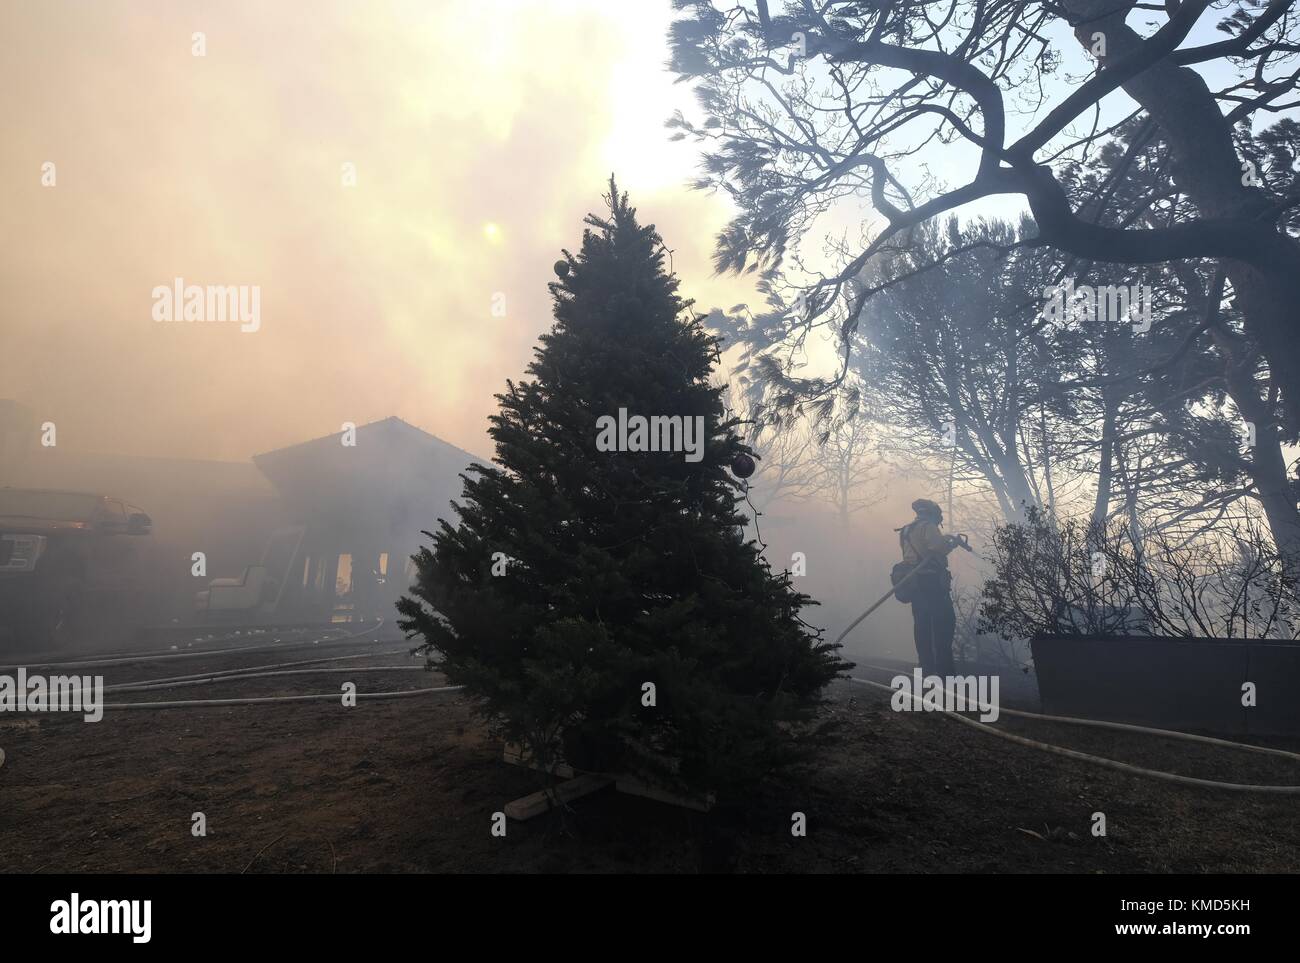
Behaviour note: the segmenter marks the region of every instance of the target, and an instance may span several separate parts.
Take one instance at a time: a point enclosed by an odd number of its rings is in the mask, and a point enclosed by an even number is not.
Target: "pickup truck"
[[[147,514],[119,499],[100,494],[36,489],[0,488],[0,634],[8,633],[10,648],[26,651],[63,647],[95,631],[100,620],[117,620],[128,613],[142,589],[136,538],[150,535],[152,522]]]

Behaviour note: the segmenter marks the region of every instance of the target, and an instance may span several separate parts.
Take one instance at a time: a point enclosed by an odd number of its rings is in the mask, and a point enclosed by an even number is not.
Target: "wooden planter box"
[[[1069,637],[1047,636],[1030,640],[1043,711],[1047,713],[1135,723],[1163,728],[1241,735],[1300,735],[1300,643],[1270,640],[1152,638],[1148,637]],[[1244,683],[1255,683],[1255,707],[1242,706]]]

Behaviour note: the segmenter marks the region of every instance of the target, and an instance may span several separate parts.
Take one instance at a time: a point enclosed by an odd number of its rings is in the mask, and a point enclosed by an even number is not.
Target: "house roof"
[[[344,431],[255,456],[253,462],[273,484],[291,510],[301,521],[345,531],[367,532],[385,527],[393,536],[435,526],[438,517],[450,515],[449,502],[461,494],[460,474],[479,458],[393,416],[355,428],[354,444],[344,445]]]

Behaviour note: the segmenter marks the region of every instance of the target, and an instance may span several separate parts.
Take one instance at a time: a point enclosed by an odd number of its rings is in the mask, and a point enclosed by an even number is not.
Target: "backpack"
[[[916,598],[915,591],[918,582],[914,579],[903,583],[916,569],[922,562],[916,563],[901,561],[893,566],[890,573],[891,583],[896,588],[895,595],[898,601],[907,604],[914,602]],[[915,523],[911,523],[899,529],[899,537],[900,549],[904,549],[904,541],[906,537],[910,541],[910,530]]]

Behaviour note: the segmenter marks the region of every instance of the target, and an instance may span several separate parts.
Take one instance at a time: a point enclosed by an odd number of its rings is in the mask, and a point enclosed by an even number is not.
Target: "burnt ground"
[[[367,703],[346,710],[337,702],[113,712],[93,726],[72,715],[0,715],[0,744],[8,758],[0,773],[0,870],[7,872],[699,872],[1293,872],[1300,871],[1300,798],[1222,792],[1165,784],[1014,745],[933,714],[891,712],[886,694],[841,682],[825,712],[841,724],[840,742],[823,750],[807,776],[784,776],[765,787],[745,813],[701,814],[607,790],[573,803],[569,810],[510,825],[504,840],[490,835],[491,814],[538,787],[534,773],[501,762],[501,748],[456,694]],[[1000,728],[1143,766],[1227,781],[1300,784],[1300,762],[1185,743],[1004,717]],[[347,673],[249,680],[106,697],[109,702],[208,698],[337,691]],[[102,668],[112,683],[362,651],[356,644],[326,652],[247,653]],[[356,674],[360,692],[439,685],[439,678],[412,670]],[[343,665],[415,665],[390,642],[364,651],[383,652]],[[807,814],[807,838],[791,837],[793,811]],[[1108,836],[1091,836],[1091,813],[1106,813]],[[206,814],[207,837],[190,834],[194,812]]]

